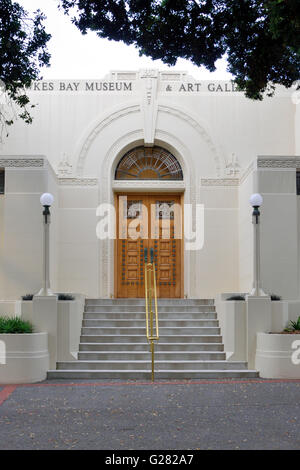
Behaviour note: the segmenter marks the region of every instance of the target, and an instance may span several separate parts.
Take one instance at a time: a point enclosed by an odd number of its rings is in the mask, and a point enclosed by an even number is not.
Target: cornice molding
[[[218,186],[238,186],[240,181],[239,178],[202,178],[201,181],[201,186],[205,187]]]

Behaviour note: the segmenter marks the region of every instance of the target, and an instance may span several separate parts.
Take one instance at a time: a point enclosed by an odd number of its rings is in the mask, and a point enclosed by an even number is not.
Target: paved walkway
[[[0,449],[67,449],[150,450],[241,449],[300,449],[300,381],[268,381],[253,379],[249,380],[206,380],[179,382],[164,381],[157,383],[96,381],[88,383],[81,381],[52,381],[34,385],[0,386]]]

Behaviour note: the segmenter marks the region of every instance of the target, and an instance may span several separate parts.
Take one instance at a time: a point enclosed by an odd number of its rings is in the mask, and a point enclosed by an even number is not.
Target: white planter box
[[[49,368],[48,337],[48,333],[43,333],[21,334],[0,334],[0,384],[31,383],[39,382],[46,379],[46,375]]]
[[[280,334],[258,333],[257,336],[257,346],[255,363],[255,367],[259,372],[261,378],[279,378],[300,379],[300,364],[294,364],[292,360],[292,354],[297,355],[299,360],[300,356],[300,335],[292,334]],[[297,349],[292,348],[294,341],[298,341]],[[298,349],[299,353],[297,354]]]
[[[33,302],[31,301],[20,301],[21,318],[26,321],[28,321],[32,323],[33,319]]]
[[[230,294],[222,294],[216,298],[216,307],[224,345],[224,349],[226,353],[226,359],[232,361],[247,361],[247,306],[245,301],[231,301],[223,300],[230,296]]]
[[[58,330],[57,339],[57,361],[73,361],[77,359],[80,340],[84,307],[85,301],[85,296],[78,294],[72,294],[74,297],[74,301],[58,301],[58,323],[57,332]]]

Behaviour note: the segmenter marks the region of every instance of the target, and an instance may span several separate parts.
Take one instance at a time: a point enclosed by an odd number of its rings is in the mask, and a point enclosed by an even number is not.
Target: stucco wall
[[[119,134],[125,133],[131,128],[142,129],[145,134],[152,133],[145,127],[152,126],[156,129],[176,128],[176,134],[183,141],[197,146],[194,152],[199,164],[198,169],[202,176],[215,176],[217,171],[214,161],[210,157],[213,145],[220,155],[221,172],[225,162],[233,152],[238,156],[241,167],[246,168],[257,154],[284,155],[295,154],[299,139],[295,139],[295,108],[290,97],[291,93],[279,87],[274,98],[266,98],[261,102],[254,102],[244,97],[242,93],[224,91],[227,82],[217,82],[209,88],[209,82],[202,81],[198,93],[195,89],[195,79],[185,74],[172,73],[164,74],[153,71],[147,74],[142,71],[108,74],[105,80],[109,81],[119,77],[132,85],[131,91],[86,91],[86,81],[52,81],[44,82],[48,91],[30,91],[31,100],[38,106],[32,110],[34,120],[31,127],[19,120],[13,127],[3,149],[4,154],[45,154],[56,170],[61,159],[67,157],[75,170],[80,152],[91,132],[99,122],[103,122],[101,141],[91,146],[89,157],[84,168],[84,175],[94,176],[99,174],[99,166],[108,146],[117,140]],[[203,132],[203,140],[194,138],[195,124],[190,120],[191,115],[207,133],[209,141]],[[178,110],[178,115],[182,117],[185,110],[189,117],[178,125],[178,117],[165,110],[169,107]],[[72,91],[60,91],[60,83],[67,85],[76,83],[78,88],[72,87]],[[136,106],[137,112],[123,112],[124,107],[132,110]],[[188,91],[187,83],[194,84],[194,91]],[[121,112],[123,119],[115,120]],[[183,90],[179,91],[182,84],[186,86]],[[168,85],[173,91],[166,92]],[[296,117],[299,121],[299,109]],[[49,90],[51,83],[54,90]]]
[[[192,274],[192,282],[195,286],[194,293],[195,297],[215,297],[218,292],[237,291],[239,287],[239,255],[238,232],[238,188],[233,186],[210,186],[210,187],[200,187],[200,200],[204,205],[205,209],[204,228],[204,245],[202,250],[195,252],[196,260],[196,272],[194,277]]]
[[[99,241],[96,236],[96,227],[97,221],[96,214],[96,210],[98,203],[98,186],[87,187],[60,186],[59,191],[59,285],[60,291],[73,292],[80,292],[91,297],[98,297],[100,283],[99,274],[99,269],[100,263],[98,251],[99,247]]]
[[[249,201],[251,194],[257,191],[255,180],[255,174],[252,169],[248,174],[243,177],[240,183],[239,190],[239,212],[238,212],[239,228],[239,292],[250,292],[252,286],[253,276],[253,231],[251,215],[252,212]]]
[[[42,276],[43,244],[43,223],[42,208],[40,202],[40,197],[43,192],[52,192],[56,197],[56,177],[46,162],[41,156],[20,159],[34,163],[26,164],[19,164],[20,157],[7,157],[10,167],[5,168],[5,196],[1,198],[0,215],[2,219],[1,255],[1,268],[3,275],[0,287],[0,298],[7,300],[17,299],[27,293],[35,293],[41,288]],[[53,288],[56,288],[57,253],[56,242],[57,228],[56,224],[57,214],[55,202],[52,209],[53,217],[51,227],[51,260]]]
[[[262,208],[261,223],[261,272],[263,287],[266,292],[273,293],[281,295],[285,299],[293,300],[299,298],[299,275],[298,252],[299,247],[298,226],[298,207],[296,191],[296,172],[295,168],[262,168],[257,171],[257,187],[264,199]]]

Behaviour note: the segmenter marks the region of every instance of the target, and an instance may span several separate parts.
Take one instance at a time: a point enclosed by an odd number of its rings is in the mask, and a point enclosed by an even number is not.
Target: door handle
[[[150,262],[153,263],[154,257],[154,250],[151,246],[150,251]],[[146,264],[148,261],[148,248],[145,248],[144,251],[144,258]]]

